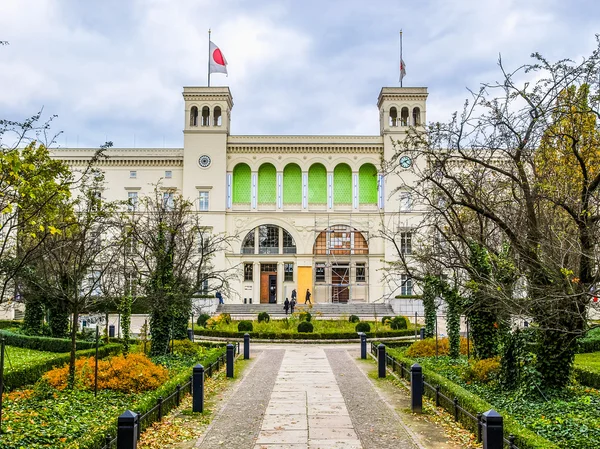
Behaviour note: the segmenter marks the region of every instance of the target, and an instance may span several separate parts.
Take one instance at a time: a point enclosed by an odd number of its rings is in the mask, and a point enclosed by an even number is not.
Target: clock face
[[[207,155],[201,155],[198,162],[201,168],[206,168],[210,165],[211,161],[210,157]]]
[[[412,161],[410,157],[406,156],[402,156],[399,161],[402,168],[408,168],[412,165]]]

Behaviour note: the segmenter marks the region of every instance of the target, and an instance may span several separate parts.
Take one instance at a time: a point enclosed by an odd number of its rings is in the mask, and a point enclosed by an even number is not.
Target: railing
[[[451,398],[442,393],[439,385],[435,386],[427,382],[423,374],[423,393],[435,401],[436,407],[441,407],[453,415],[455,421],[459,421],[461,417],[466,418],[473,425],[468,425],[469,429],[476,434],[478,443],[482,442],[482,413],[478,413],[474,415],[464,408],[460,406],[458,398]],[[411,375],[410,366],[390,355],[386,351],[386,366],[395,374],[401,378],[410,382]],[[514,444],[515,438],[512,434],[507,438],[503,438],[504,445],[511,449],[520,449]],[[371,341],[371,354],[377,360],[377,345]]]
[[[175,391],[165,398],[159,397],[155,406],[142,415],[140,415],[137,428],[138,432],[138,439],[143,431],[149,427],[155,422],[161,421],[163,417],[173,409],[179,406],[183,397],[187,394],[192,394],[192,378],[191,375],[187,382],[181,385],[179,384],[175,387]],[[211,377],[217,373],[222,367],[226,366],[226,353],[224,353],[212,363],[205,368],[205,377]],[[117,449],[117,437],[106,435],[104,445],[98,449]],[[234,356],[239,355],[240,346],[239,342],[234,345]]]

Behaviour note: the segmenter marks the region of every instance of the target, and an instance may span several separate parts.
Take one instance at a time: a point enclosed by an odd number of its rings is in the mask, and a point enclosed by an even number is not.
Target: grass
[[[600,352],[593,352],[595,353],[576,354],[575,359],[575,366],[581,367],[600,374]]]
[[[4,366],[5,373],[18,369],[26,368],[39,362],[49,360],[57,357],[57,353],[40,351],[10,346],[6,346],[5,349],[5,368]]]

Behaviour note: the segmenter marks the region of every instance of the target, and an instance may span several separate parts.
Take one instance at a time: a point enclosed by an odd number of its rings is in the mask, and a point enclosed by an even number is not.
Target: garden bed
[[[574,373],[577,381],[583,385],[594,388],[600,389],[600,352],[595,352],[593,353],[577,354],[575,357]]]
[[[505,420],[505,431],[516,436],[516,444],[519,449],[548,449],[554,447],[569,449],[589,449],[596,448],[600,439],[600,394],[597,390],[575,386],[570,387],[563,393],[537,400],[525,399],[522,393],[508,393],[495,384],[485,384],[470,380],[465,380],[463,376],[468,363],[465,357],[453,362],[447,357],[430,357],[411,359],[404,356],[404,351],[399,349],[389,349],[389,354],[409,365],[417,361],[422,367],[428,383],[440,386],[442,392],[449,397],[458,397],[460,406],[475,414],[493,408],[501,413]]]

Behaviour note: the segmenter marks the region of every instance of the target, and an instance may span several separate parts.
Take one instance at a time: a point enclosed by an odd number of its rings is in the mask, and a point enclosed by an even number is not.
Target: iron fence
[[[436,407],[441,407],[453,415],[455,421],[463,423],[466,427],[476,435],[478,444],[482,441],[482,413],[476,413],[475,415],[460,405],[458,398],[451,398],[443,393],[439,385],[433,385],[425,380],[427,376],[423,375],[423,394],[435,401]],[[410,382],[411,378],[410,366],[390,355],[386,351],[386,366],[396,375],[402,379]],[[515,444],[515,437],[509,434],[508,438],[503,438],[504,445],[510,449],[519,449]],[[371,354],[377,360],[377,345],[371,341]]]

